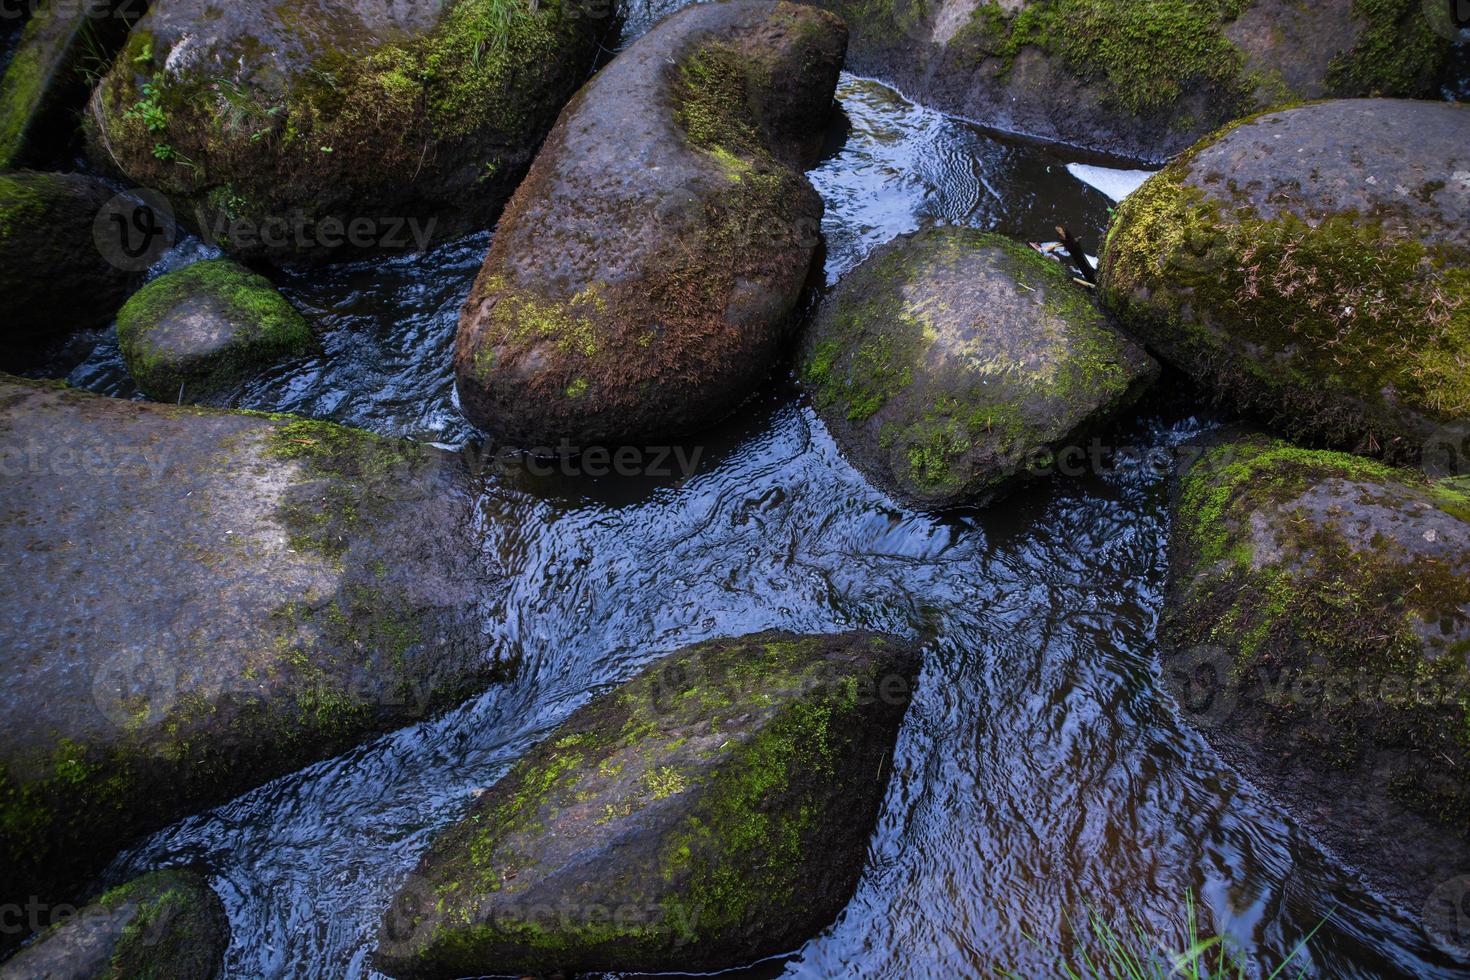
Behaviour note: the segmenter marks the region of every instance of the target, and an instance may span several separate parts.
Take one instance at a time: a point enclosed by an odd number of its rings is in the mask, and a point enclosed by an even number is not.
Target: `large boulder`
[[[112,890],[68,917],[0,967],[0,980],[128,980],[147,977],[166,977],[170,980],[212,980],[221,974],[223,957],[230,938],[229,923],[221,901],[202,876],[187,870],[156,871]]]
[[[470,420],[505,442],[529,448],[665,438],[699,429],[730,413],[768,371],[783,341],[818,248],[822,201],[801,173],[816,154],[830,111],[847,35],[837,18],[809,7],[753,0],[690,6],[662,22],[602,70],[569,105],[500,222],[494,242],[461,316],[455,358],[461,403]]]
[[[1105,246],[1100,277],[1104,301],[1132,331],[1202,384],[1289,437],[1411,462],[1470,423],[1470,138],[1470,106],[1390,100],[1349,100],[1316,104],[1263,114],[1202,143],[1156,175],[1122,204]]]
[[[377,965],[396,977],[453,977],[494,973],[716,971],[795,949],[831,922],[850,898],[860,874],[919,660],[912,646],[871,634],[816,636],[769,633],[697,644],[661,660],[620,688],[581,708],[480,798],[466,818],[439,837],[392,905],[382,931]]]
[[[95,239],[94,228],[100,214],[116,194],[103,183],[87,176],[22,172],[0,175],[0,321],[5,350],[3,363],[13,367],[30,349],[79,329],[106,326],[116,314],[136,281],[135,273],[111,260]]]
[[[1000,129],[1159,162],[1232,119],[1286,101],[1335,96],[1434,96],[1454,37],[1449,4],[1417,0],[1322,0],[1310,4],[1289,0],[892,0],[818,0],[819,5],[843,15],[853,31],[851,70],[890,80],[914,99]]]
[[[58,163],[76,141],[78,116],[91,90],[87,70],[94,70],[121,45],[130,24],[142,11],[144,5],[134,0],[54,0],[46,4],[28,4],[33,10],[0,81],[0,169],[43,166]],[[3,19],[13,22],[22,4],[5,9]]]
[[[518,181],[560,108],[590,71],[617,7],[560,0],[449,0],[443,3],[402,3],[386,0],[285,4],[269,0],[155,0],[93,96],[87,125],[93,159],[167,195],[215,241],[237,253],[306,260],[360,249],[422,246],[425,234],[442,237],[488,227]]]
[[[314,347],[313,333],[303,317],[267,279],[227,259],[199,262],[155,279],[132,297],[118,314],[117,327],[119,344],[131,375],[144,393],[155,400],[200,402],[225,393],[249,375]]]
[[[1245,437],[1211,447],[1182,477],[1175,502],[1168,602],[1161,631],[1165,679],[1181,696],[1184,720],[1197,724],[1225,757],[1287,803],[1292,813],[1385,893],[1417,912],[1438,884],[1470,871],[1470,496],[1466,489],[1346,454],[1305,450],[1261,437]]]
[[[0,900],[24,895],[65,902],[121,845],[272,778],[460,701],[498,676],[484,649],[482,606],[497,576],[476,545],[474,505],[462,460],[436,450],[323,423],[102,398],[53,385],[0,377],[0,545],[7,563],[0,585],[0,724],[7,734],[0,751]]]
[[[1063,267],[1012,241],[974,229],[938,228],[903,237],[879,249],[840,283],[826,300],[805,338],[798,373],[816,408],[844,451],[870,476],[908,503],[933,509],[965,503],[983,505],[1053,462],[1055,452],[1071,445],[1137,397],[1157,375],[1157,365],[1138,346],[1115,331]]]

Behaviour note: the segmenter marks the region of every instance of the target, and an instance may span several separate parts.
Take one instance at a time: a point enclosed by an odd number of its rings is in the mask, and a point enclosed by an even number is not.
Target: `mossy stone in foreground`
[[[118,315],[118,339],[129,370],[139,387],[153,399],[171,401],[197,401],[218,393],[260,369],[311,349],[314,338],[305,320],[264,276],[260,276],[227,259],[197,263],[152,281],[130,299]]]
[[[1470,495],[1463,487],[1346,454],[1305,450],[1263,437],[1245,437],[1216,444],[1182,475],[1175,502],[1168,605],[1161,630],[1166,680],[1182,695],[1184,720],[1200,726],[1221,752],[1285,801],[1293,813],[1387,894],[1417,912],[1437,884],[1470,871]]]
[[[758,0],[693,5],[667,18],[602,69],[568,106],[507,209],[461,317],[454,351],[458,388],[467,418],[506,443],[529,449],[662,440],[690,433],[726,417],[765,378],[783,345],[819,245],[822,201],[805,177],[829,120],[847,35],[839,20],[812,7]]]
[[[805,636],[774,632],[696,644],[659,661],[629,682],[580,709],[481,797],[466,818],[437,839],[391,907],[382,932],[377,964],[395,977],[453,977],[491,973],[714,971],[794,949],[832,921],[854,891],[891,766],[892,751],[919,662],[908,644],[872,634]]]
[[[1152,178],[1121,206],[1102,255],[1101,281],[1103,302],[1156,351],[1215,392],[1292,438],[1414,462],[1435,445],[1460,441],[1470,423],[1470,169],[1470,106],[1390,100],[1344,100],[1274,111],[1241,122],[1200,144]],[[1470,465],[1466,458],[1430,461],[1438,465]]]
[[[4,363],[12,367],[30,349],[73,332],[107,325],[121,307],[136,276],[108,262],[94,239],[94,222],[115,193],[100,181],[81,175],[24,172],[0,175],[0,337],[4,342]]]
[[[221,901],[202,876],[189,870],[156,871],[112,890],[84,908],[0,966],[0,980],[65,977],[74,980],[211,980],[221,974],[223,957],[230,938],[229,924]]]
[[[799,378],[839,443],[859,467],[906,502],[934,509],[968,502],[982,505],[1054,461],[1052,454],[1133,401],[1157,374],[1157,366],[1140,348],[1116,332],[1061,266],[1008,239],[971,229],[938,228],[903,237],[878,250],[840,283],[824,304],[804,340]]]
[[[0,584],[0,731],[0,902],[68,903],[119,849],[137,838],[295,769],[458,702],[501,676],[487,648],[484,604],[505,574],[480,547],[473,484],[461,459],[433,448],[304,419],[119,400],[0,375],[0,549],[8,558]]]

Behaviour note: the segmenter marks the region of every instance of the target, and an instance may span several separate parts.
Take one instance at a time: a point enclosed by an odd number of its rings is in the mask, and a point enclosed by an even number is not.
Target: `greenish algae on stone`
[[[75,980],[212,980],[222,974],[223,957],[231,934],[223,904],[201,875],[187,870],[155,871],[111,890],[73,914],[0,966],[0,980],[66,977]]]
[[[153,399],[173,402],[181,397],[194,403],[229,388],[259,370],[312,349],[313,336],[307,322],[267,279],[227,259],[198,262],[155,279],[133,296],[118,314],[118,339],[128,368],[140,388]]]
[[[801,171],[813,162],[829,117],[847,32],[832,15],[796,4],[743,1],[696,5],[667,18],[597,74],[566,109],[503,218],[461,317],[454,358],[461,402],[470,420],[509,445],[531,448],[669,439],[697,431],[730,414],[768,374],[785,341],[819,246],[822,202]]]
[[[209,0],[156,0],[93,97],[87,124],[93,160],[172,197],[176,206],[233,252],[283,259],[314,259],[364,247],[353,241],[353,222],[364,222],[370,249],[414,247],[408,220],[437,240],[490,226],[562,107],[592,68],[603,36],[617,26],[616,8],[553,0],[455,0],[441,4],[400,5],[383,0],[355,0],[326,7],[248,0],[222,5]]]
[[[625,684],[577,711],[478,800],[467,817],[438,838],[396,899],[384,923],[377,964],[395,977],[447,977],[494,972],[719,970],[795,948],[832,921],[855,889],[917,667],[916,652],[909,645],[871,634],[803,636],[775,632],[694,645],[662,659]]]
[[[1450,104],[1350,99],[1269,112],[1234,124],[1169,165],[1122,204],[1103,251],[1101,280],[1103,302],[1150,346],[1229,402],[1294,438],[1414,462],[1447,431],[1470,424],[1470,228],[1470,109]]]
[[[0,454],[6,467],[0,503],[0,540],[12,569],[0,582],[0,604],[11,612],[0,626],[0,722],[11,735],[0,749],[0,877],[7,901],[33,895],[50,904],[72,901],[94,872],[134,838],[386,730],[418,720],[476,693],[504,671],[486,649],[483,603],[502,575],[479,550],[472,484],[461,460],[438,450],[315,421],[116,400],[12,378],[0,378]]]
[[[1347,454],[1303,449],[1263,437],[1243,437],[1212,445],[1181,477],[1175,501],[1168,602],[1160,635],[1166,679],[1183,697],[1183,719],[1202,728],[1220,751],[1280,797],[1299,818],[1392,898],[1417,910],[1437,883],[1470,870],[1470,496],[1462,486]]]
[[[1000,236],[963,228],[939,228],[904,237],[878,250],[836,287],[807,331],[798,376],[842,448],[866,473],[907,502],[932,509],[966,503],[982,505],[1053,464],[1055,455],[1132,402],[1155,377],[1158,368],[1142,350],[1118,333],[1060,265]]]

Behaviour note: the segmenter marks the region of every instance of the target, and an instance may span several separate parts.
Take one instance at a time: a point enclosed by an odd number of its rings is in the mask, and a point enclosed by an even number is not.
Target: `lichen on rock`
[[[1170,164],[1122,204],[1103,251],[1101,281],[1104,304],[1153,348],[1234,405],[1248,410],[1287,436],[1413,462],[1447,428],[1470,423],[1470,230],[1470,110],[1455,105],[1382,100],[1347,100],[1273,111],[1235,123]]]
[[[1150,357],[1115,330],[1061,266],[1008,239],[968,228],[939,228],[904,237],[878,250],[841,282],[825,302],[804,340],[798,376],[840,445],[863,470],[908,503],[937,508],[965,503],[983,505],[1053,463],[1053,452],[1077,440],[1137,398],[1158,372]]]
[[[906,708],[917,667],[915,650],[902,642],[870,634],[804,636],[776,632],[696,644],[658,661],[625,684],[577,711],[480,798],[467,816],[437,839],[388,911],[376,963],[395,977],[447,977],[494,972],[711,971],[738,966],[796,947],[830,922],[855,888],[885,782],[893,741]]]
[[[551,0],[455,0],[442,4],[403,5],[374,0],[328,5],[279,4],[258,0],[220,5],[208,0],[156,0],[94,95],[88,120],[92,158],[176,199],[176,209],[204,228],[249,229],[220,243],[232,251],[290,259],[329,257],[354,244],[344,233],[356,221],[371,221],[379,247],[394,247],[389,230],[408,218],[428,224],[439,239],[490,225],[562,106],[593,66],[601,37],[616,26],[615,9]]]
[[[1470,498],[1461,486],[1343,453],[1307,450],[1261,436],[1226,438],[1209,448],[1181,476],[1175,500],[1168,601],[1161,632],[1165,677],[1182,698],[1183,720],[1199,725],[1225,755],[1275,792],[1302,819],[1389,895],[1417,909],[1437,882],[1470,868]]]
[[[229,943],[230,927],[221,901],[202,876],[189,870],[164,870],[147,874],[109,891],[64,920],[0,966],[0,980],[30,980],[62,976],[78,980],[212,980],[222,974],[224,952]]]
[[[818,247],[821,200],[802,175],[827,122],[846,35],[832,16],[798,4],[741,1],[691,7],[666,19],[602,70],[569,105],[507,210],[461,316],[455,359],[461,401],[469,419],[509,444],[530,448],[674,437],[707,426],[732,410],[768,372],[788,329]]]
[[[305,320],[267,279],[227,259],[199,262],[153,280],[129,300],[118,314],[118,341],[130,372],[140,389],[156,400],[200,402],[221,394],[251,374],[313,348],[313,334]]]

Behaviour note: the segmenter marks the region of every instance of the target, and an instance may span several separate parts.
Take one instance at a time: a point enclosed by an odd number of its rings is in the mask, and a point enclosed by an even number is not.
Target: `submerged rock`
[[[1272,105],[1303,99],[1370,95],[1434,97],[1455,36],[1448,5],[1416,0],[1324,0],[1309,4],[1288,0],[905,0],[879,4],[856,0],[819,0],[846,19],[853,32],[850,70],[888,80],[918,101],[1007,131],[1160,162],[1232,119]]]
[[[736,0],[690,7],[666,19],[602,70],[567,108],[502,219],[489,253],[461,316],[454,361],[463,408],[472,422],[506,442],[526,448],[665,438],[695,431],[731,412],[767,373],[784,339],[817,251],[822,202],[800,171],[812,161],[829,116],[846,40],[845,28],[830,14],[794,4]]]
[[[387,914],[377,964],[395,977],[429,977],[567,971],[715,971],[794,949],[834,920],[856,887],[918,663],[913,647],[872,634],[815,636],[769,633],[696,644],[659,661],[631,681],[580,709],[480,798],[468,816],[437,839]]]
[[[32,6],[33,12],[24,29],[15,52],[0,81],[0,169],[54,165],[76,139],[77,113],[84,105],[91,88],[86,71],[97,66],[121,45],[130,24],[142,10],[142,5],[129,0],[60,0]],[[19,15],[20,3],[3,11],[6,20]]]
[[[497,577],[479,551],[469,481],[461,461],[437,450],[323,423],[108,399],[40,383],[0,377],[0,549],[7,557],[7,574],[0,578],[0,729],[0,881],[5,902],[18,895],[63,902],[120,847],[183,816],[468,697],[498,676],[485,650],[483,608]]]
[[[306,321],[267,279],[227,259],[200,262],[157,278],[133,296],[118,314],[118,340],[130,372],[141,390],[155,400],[198,402],[224,391],[254,372],[311,349],[314,338]]]
[[[94,222],[115,194],[105,184],[87,176],[22,172],[0,175],[0,319],[6,344],[5,363],[11,365],[30,348],[78,330],[106,326],[114,317],[137,277],[109,260],[94,240]]]
[[[1063,268],[1024,246],[995,235],[964,228],[938,228],[903,237],[879,249],[839,284],[824,304],[805,338],[798,375],[840,446],[864,472],[908,503],[934,509],[968,502],[982,505],[1053,463],[1054,455],[1136,398],[1156,376],[1158,366],[1140,348],[1116,332]]]
[[[1161,633],[1165,679],[1181,695],[1184,719],[1201,727],[1222,754],[1286,802],[1294,814],[1383,891],[1417,913],[1438,884],[1470,871],[1470,582],[1470,492],[1346,454],[1307,451],[1257,436],[1216,445],[1183,474],[1175,505],[1168,604]]]
[[[222,903],[203,877],[187,870],[156,871],[112,890],[80,910],[0,966],[0,980],[126,980],[132,978],[168,976],[169,980],[210,980],[221,975],[224,952],[229,943],[230,927]]]
[[[555,0],[465,0],[407,4],[384,0],[296,4],[261,0],[155,0],[91,100],[88,125],[92,158],[166,194],[222,245],[234,252],[283,258],[317,258],[357,249],[422,247],[425,235],[441,238],[490,226],[560,109],[593,66],[602,36],[615,25],[614,6]]]
[[[1122,205],[1103,252],[1101,280],[1104,302],[1151,347],[1224,398],[1288,436],[1415,462],[1449,431],[1470,425],[1470,174],[1470,107],[1426,102],[1351,99],[1277,111],[1247,120],[1196,147],[1155,176]]]

